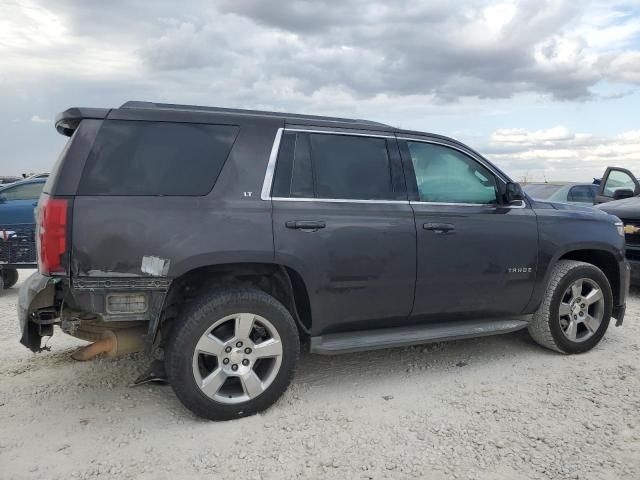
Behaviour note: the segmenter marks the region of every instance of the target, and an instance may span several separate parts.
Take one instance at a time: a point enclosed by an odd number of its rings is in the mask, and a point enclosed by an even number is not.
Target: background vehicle
[[[571,183],[529,183],[523,186],[524,191],[534,199],[582,205],[593,205],[599,188],[598,185],[591,184]]]
[[[35,179],[15,182],[0,188],[0,277],[2,281],[2,288],[10,288],[18,281],[18,268],[35,268],[36,264],[35,231],[35,223],[34,210],[45,183],[45,179]]]
[[[609,167],[605,171],[596,200],[598,208],[621,219],[624,224],[624,229],[626,241],[626,256],[631,267],[631,278],[634,283],[640,282],[640,196],[640,184],[635,176],[629,170],[617,167]]]
[[[22,285],[19,308],[23,344],[36,352],[56,323],[69,334],[95,342],[75,356],[85,360],[100,352],[113,355],[156,345],[165,349],[166,374],[178,398],[196,414],[213,419],[227,419],[259,412],[276,401],[292,378],[302,343],[314,353],[333,354],[503,333],[527,328],[537,343],[563,353],[586,352],[601,340],[612,316],[622,323],[628,286],[628,268],[624,258],[624,239],[618,219],[595,209],[530,200],[508,176],[472,149],[450,138],[359,120],[215,108],[130,102],[117,109],[69,109],[57,118],[56,129],[71,138],[46,184],[38,206],[39,270]]]

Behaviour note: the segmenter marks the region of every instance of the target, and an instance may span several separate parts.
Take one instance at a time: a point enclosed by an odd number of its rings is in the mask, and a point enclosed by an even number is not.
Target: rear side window
[[[157,122],[107,120],[100,130],[87,160],[79,188],[79,195],[168,196],[205,196],[213,187],[235,140],[238,132],[238,126]]]
[[[397,147],[393,141],[378,137],[298,132],[286,132],[282,137],[272,192],[273,197],[334,199],[387,200],[406,199],[406,189]]]
[[[23,184],[7,188],[0,192],[0,197],[4,198],[5,201],[22,200],[37,200],[39,197],[43,189],[44,182],[39,182],[35,183]]]

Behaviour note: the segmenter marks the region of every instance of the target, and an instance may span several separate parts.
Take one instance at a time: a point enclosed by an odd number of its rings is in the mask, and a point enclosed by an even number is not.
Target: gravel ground
[[[197,419],[180,405],[170,387],[155,385],[132,388],[128,386],[149,361],[141,354],[115,360],[99,359],[86,363],[75,363],[68,355],[81,343],[57,331],[50,341],[51,351],[34,355],[19,345],[16,306],[18,287],[0,293],[0,479],[134,478],[139,479],[221,478],[264,479],[312,478],[351,479],[383,478],[546,479],[640,479],[640,291],[633,290],[624,327],[611,327],[602,343],[590,353],[567,357],[539,348],[524,332],[487,338],[334,357],[304,355],[294,382],[282,399],[264,414],[225,423],[213,423]]]

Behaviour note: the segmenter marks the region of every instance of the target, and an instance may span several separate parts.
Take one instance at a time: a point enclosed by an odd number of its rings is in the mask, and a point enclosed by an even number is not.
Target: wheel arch
[[[545,271],[532,296],[532,300],[528,306],[527,311],[535,311],[538,307],[543,299],[545,289],[554,266],[559,260],[573,260],[580,261],[591,264],[601,269],[609,281],[614,299],[614,308],[619,305],[621,300],[624,296],[622,278],[624,274],[620,268],[621,262],[620,253],[608,245],[598,244],[581,244],[565,248],[557,252],[545,266]]]
[[[201,294],[204,290],[248,286],[257,288],[272,296],[285,306],[295,320],[301,337],[305,337],[309,335],[312,325],[311,310],[307,285],[300,273],[292,267],[276,263],[264,262],[234,262],[199,266],[183,273],[173,280],[165,298],[160,321],[156,322],[158,330],[162,332],[167,332],[172,322],[180,313],[184,306]],[[158,331],[150,331],[150,335],[155,338]]]

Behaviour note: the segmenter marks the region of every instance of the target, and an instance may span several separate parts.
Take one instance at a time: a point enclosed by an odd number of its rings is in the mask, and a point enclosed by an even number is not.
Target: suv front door
[[[263,198],[272,200],[275,256],[277,262],[289,266],[299,273],[309,293],[309,306],[313,317],[312,335],[341,331],[397,326],[407,321],[413,302],[416,266],[416,236],[412,210],[408,202],[401,161],[395,138],[390,134],[381,133],[320,131],[303,127],[286,129],[282,133],[272,189],[263,193]]]
[[[402,138],[399,142],[404,164],[411,203],[414,210],[417,234],[417,285],[412,317],[418,321],[441,321],[513,316],[522,313],[530,298],[536,274],[538,243],[536,215],[523,201],[518,205],[502,205],[497,182],[503,182],[497,172],[493,172],[473,154],[443,140]]]
[[[618,167],[608,167],[600,183],[600,188],[595,200],[595,204],[607,202],[635,196],[640,194],[640,183],[629,170]]]

